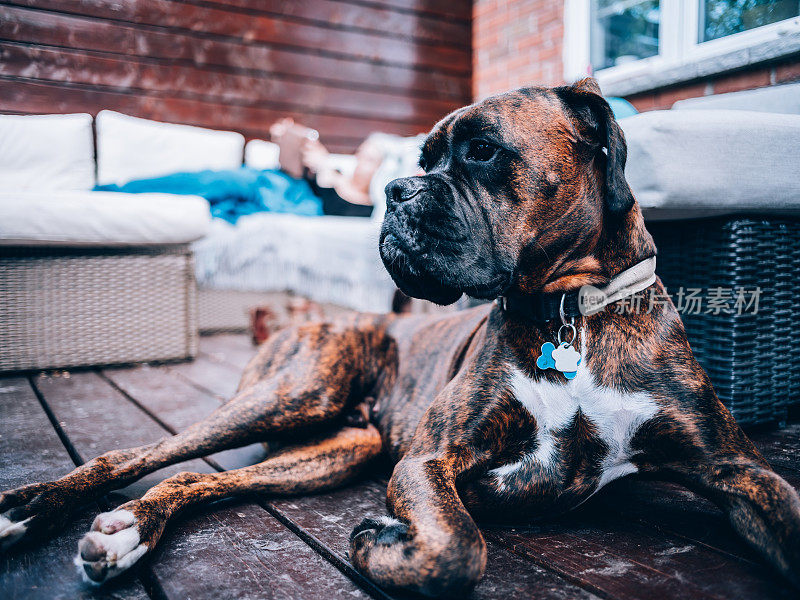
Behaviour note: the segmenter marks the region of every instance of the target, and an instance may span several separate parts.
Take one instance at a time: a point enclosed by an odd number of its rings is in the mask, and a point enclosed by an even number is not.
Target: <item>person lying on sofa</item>
[[[133,193],[158,192],[201,196],[209,201],[212,216],[234,223],[242,216],[260,212],[290,213],[307,216],[329,215],[369,217],[373,208],[369,199],[369,182],[381,163],[383,156],[380,146],[367,139],[356,152],[356,166],[351,176],[328,168],[324,164],[329,153],[318,140],[296,144],[296,157],[292,158],[290,149],[281,147],[281,169],[254,169],[246,166],[230,170],[209,170],[175,173],[158,177],[134,180],[121,184],[97,185],[94,190]],[[278,144],[288,145],[285,128],[295,127],[292,120],[280,120],[271,127]]]
[[[292,118],[284,118],[274,123],[270,128],[271,140],[280,147],[279,162],[282,170],[296,179],[304,179],[308,181],[313,191],[322,201],[324,213],[348,216],[370,216],[373,209],[369,193],[370,182],[383,161],[385,150],[374,134],[369,136],[360,144],[355,153],[355,166],[352,173],[346,174],[332,167],[329,160],[330,154],[323,144],[319,141],[318,133],[314,130],[298,124]]]

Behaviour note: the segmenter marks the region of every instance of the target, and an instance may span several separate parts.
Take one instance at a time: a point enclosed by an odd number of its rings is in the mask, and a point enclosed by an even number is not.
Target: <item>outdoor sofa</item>
[[[136,172],[136,139],[126,139],[132,152],[117,152],[116,144],[108,144],[102,119],[98,117],[98,161],[96,165],[92,117],[87,114],[30,116],[0,115],[0,372],[87,365],[190,358],[197,352],[197,320],[194,269],[190,243],[206,234],[211,223],[206,201],[198,197],[177,197],[160,194],[127,195],[91,192],[97,179],[123,177]],[[160,156],[170,166],[180,166],[180,157]],[[200,151],[192,160],[205,160]]]
[[[796,307],[800,288],[800,83],[679,101],[671,110],[642,113],[619,121],[628,142],[627,176],[658,247],[657,271],[680,312],[694,353],[708,373],[718,394],[741,424],[785,422],[790,406],[800,403],[800,372],[794,366],[800,359],[800,350],[796,330]]]
[[[89,114],[26,116],[0,115],[0,372],[190,358],[196,354],[198,331],[247,328],[250,308],[268,303],[280,311],[297,296],[329,311],[348,309],[389,312],[396,289],[379,260],[377,245],[385,184],[396,174],[410,174],[416,167],[418,139],[386,136],[387,158],[375,178],[373,218],[312,217],[268,213],[243,216],[234,226],[210,217],[208,203],[201,197],[166,194],[133,194],[93,191],[95,185],[115,184],[182,171],[234,169],[244,164],[258,168],[277,168],[277,147],[263,140],[251,140],[246,146],[240,134],[147,120],[102,110],[94,121]],[[332,154],[330,161],[341,170],[353,169],[354,157]]]

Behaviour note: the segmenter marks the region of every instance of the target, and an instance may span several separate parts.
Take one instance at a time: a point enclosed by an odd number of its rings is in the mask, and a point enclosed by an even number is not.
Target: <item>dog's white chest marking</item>
[[[505,479],[527,464],[534,463],[545,472],[551,472],[558,460],[560,451],[557,445],[555,436],[557,432],[570,424],[578,411],[596,428],[597,434],[608,447],[608,452],[602,459],[602,473],[596,489],[619,477],[636,472],[637,468],[629,461],[633,454],[629,443],[641,425],[656,414],[657,406],[648,393],[626,393],[596,384],[594,377],[586,366],[580,365],[575,378],[563,384],[543,380],[535,381],[516,368],[512,368],[511,389],[517,399],[535,419],[537,424],[537,446],[535,450],[515,463],[503,465],[491,471],[500,486],[505,487]]]

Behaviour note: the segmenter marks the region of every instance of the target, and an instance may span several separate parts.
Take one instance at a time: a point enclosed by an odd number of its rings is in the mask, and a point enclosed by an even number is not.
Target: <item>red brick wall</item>
[[[508,89],[530,84],[557,85],[563,82],[562,48],[563,34],[563,0],[475,0],[473,6],[473,95],[477,99]]]
[[[675,101],[684,99],[751,89],[800,80],[800,58],[795,56],[787,60],[755,67],[731,73],[719,75],[674,86],[632,95],[626,98],[641,112],[650,110],[669,109]]]
[[[564,83],[562,58],[564,0],[475,0],[473,6],[473,95],[476,100],[498,92],[524,85],[558,85]],[[800,80],[800,57],[796,56],[786,60],[633,95],[627,98],[640,111],[670,108],[675,101],[687,98],[737,91]]]

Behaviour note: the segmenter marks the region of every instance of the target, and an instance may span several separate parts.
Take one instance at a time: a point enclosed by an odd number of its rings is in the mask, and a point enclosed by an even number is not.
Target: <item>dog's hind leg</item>
[[[279,440],[297,436],[311,436],[323,429],[335,426],[347,407],[358,401],[373,382],[382,357],[379,334],[373,329],[362,331],[353,326],[335,329],[332,325],[319,324],[284,330],[272,338],[248,367],[239,390],[234,398],[203,420],[181,433],[138,448],[110,451],[88,462],[64,477],[55,481],[30,485],[0,494],[0,549],[4,549],[25,536],[29,537],[52,531],[77,507],[167,465],[259,441]]]
[[[190,506],[230,496],[254,493],[276,495],[304,494],[332,488],[341,485],[358,474],[369,461],[380,454],[382,445],[379,432],[370,424],[366,428],[346,427],[331,434],[319,437],[306,444],[284,448],[263,462],[249,467],[213,474],[180,473],[153,487],[140,499],[123,504],[113,511],[100,514],[79,544],[79,552],[75,561],[87,581],[101,583],[123,572],[155,547],[168,521],[180,511]]]
[[[701,372],[699,394],[691,398],[693,402],[669,407],[662,416],[643,426],[640,437],[643,462],[654,475],[680,484],[715,503],[725,514],[736,532],[777,570],[800,589],[800,497],[793,487],[773,471],[727,410],[718,399],[707,377]]]
[[[800,498],[794,488],[761,461],[747,454],[721,453],[696,462],[664,465],[660,473],[712,501],[724,511],[736,532],[774,567],[800,589]]]

